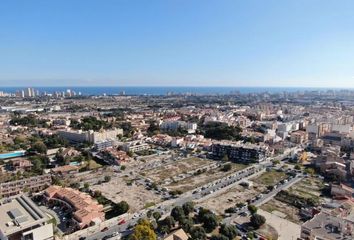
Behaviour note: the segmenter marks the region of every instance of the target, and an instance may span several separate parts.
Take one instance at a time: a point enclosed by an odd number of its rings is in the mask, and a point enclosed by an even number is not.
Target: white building
[[[53,225],[49,222],[50,218],[30,199],[24,195],[18,195],[9,199],[3,199],[0,205],[0,240],[34,239],[37,240],[47,240],[54,239],[53,232]]]
[[[92,130],[88,131],[84,131],[80,130],[76,131],[58,131],[58,134],[64,138],[72,142],[85,142],[94,143],[103,142],[109,140],[117,140],[117,136],[119,135],[123,135],[123,130],[121,129],[113,129],[111,130],[104,130],[97,132],[92,131]]]

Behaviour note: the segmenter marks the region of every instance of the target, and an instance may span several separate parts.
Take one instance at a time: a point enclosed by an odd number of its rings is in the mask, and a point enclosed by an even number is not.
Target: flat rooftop
[[[5,236],[9,236],[17,232],[26,230],[31,227],[45,222],[49,219],[38,207],[31,199],[24,195],[18,195],[13,197],[0,200],[0,230]]]

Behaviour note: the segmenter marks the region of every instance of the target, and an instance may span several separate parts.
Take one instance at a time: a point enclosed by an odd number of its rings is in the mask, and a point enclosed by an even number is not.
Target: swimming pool
[[[7,159],[11,158],[20,157],[25,155],[25,151],[14,151],[16,152],[12,152],[0,154],[0,159]]]

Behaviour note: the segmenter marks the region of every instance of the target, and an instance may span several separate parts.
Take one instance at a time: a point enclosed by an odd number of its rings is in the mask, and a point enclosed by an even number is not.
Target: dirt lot
[[[186,173],[209,165],[216,162],[209,160],[203,159],[192,157],[193,158],[188,158],[167,164],[150,170],[145,171],[141,172],[144,173],[142,174],[148,177],[152,180],[157,183],[160,183],[167,179],[183,173]]]
[[[160,197],[152,192],[147,190],[142,186],[138,186],[133,184],[129,187],[124,179],[117,177],[112,177],[111,181],[107,183],[104,183],[90,187],[92,191],[99,190],[103,195],[105,197],[116,203],[125,200],[130,206],[130,212],[135,212],[144,208],[146,204],[152,205],[157,203],[161,201]]]
[[[254,178],[250,180],[254,182],[265,186],[274,185],[278,183],[280,181],[286,178],[286,174],[284,172],[280,172],[273,170],[263,173],[261,176]]]
[[[234,207],[238,203],[246,203],[247,200],[254,197],[264,190],[264,187],[257,184],[254,184],[253,188],[248,189],[238,185],[230,189],[226,192],[217,195],[200,202],[198,205],[209,209],[219,214],[223,214],[226,208]]]
[[[247,167],[246,165],[238,164],[233,164],[232,162],[232,168],[230,171],[224,172],[219,169],[221,168],[212,169],[198,175],[194,175],[186,178],[182,180],[173,182],[169,184],[163,185],[166,187],[171,190],[179,190],[183,192],[185,192],[201,186],[220,178],[224,177],[231,174],[233,172],[234,172],[238,171]]]
[[[295,223],[300,224],[302,223],[299,216],[299,209],[297,209],[297,208],[284,203],[275,199],[271,199],[273,200],[269,201],[261,206],[260,208],[268,212],[288,220]]]
[[[294,185],[290,188],[287,190],[291,193],[302,197],[319,199],[321,194],[321,190],[324,186],[324,182],[321,179],[313,177],[309,177],[302,180]]]

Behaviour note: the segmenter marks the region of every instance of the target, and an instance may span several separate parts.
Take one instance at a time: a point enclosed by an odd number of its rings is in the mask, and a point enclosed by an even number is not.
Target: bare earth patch
[[[160,197],[152,192],[147,190],[142,186],[133,184],[129,186],[127,184],[122,178],[117,177],[113,177],[110,182],[92,186],[90,189],[94,191],[97,190],[101,192],[103,196],[112,201],[116,203],[122,201],[126,201],[130,206],[130,212],[135,212],[142,209],[146,207],[146,203],[155,204],[161,201]]]
[[[224,212],[227,208],[234,207],[238,203],[246,203],[247,200],[254,197],[259,194],[260,190],[259,185],[258,187],[256,183],[253,188],[248,189],[238,185],[230,189],[226,192],[217,195],[200,202],[197,204],[203,207],[207,208],[219,214],[224,214]]]
[[[234,172],[238,171],[247,167],[246,165],[238,164],[233,164],[232,162],[232,168],[230,171],[226,172],[221,171],[220,168],[212,169],[200,174],[191,176],[179,181],[176,181],[169,184],[164,185],[164,187],[166,187],[171,190],[179,190],[183,192],[189,191],[193,189],[197,188],[213,181],[232,174]]]

